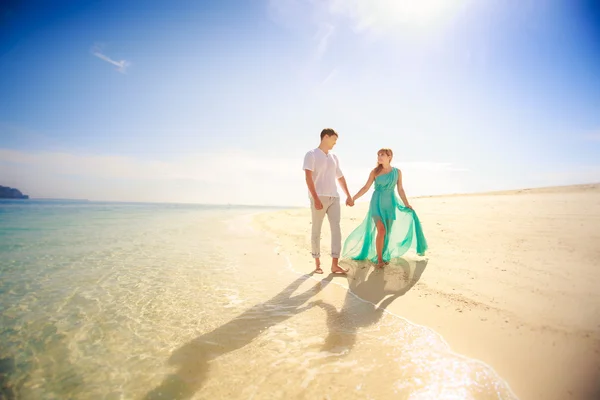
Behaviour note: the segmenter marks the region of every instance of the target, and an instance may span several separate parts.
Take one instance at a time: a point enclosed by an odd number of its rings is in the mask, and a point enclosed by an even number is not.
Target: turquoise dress
[[[346,239],[343,248],[342,257],[357,260],[369,260],[377,263],[377,256],[375,239],[377,235],[376,221],[382,221],[386,229],[386,233],[383,248],[383,260],[387,261],[402,256],[411,248],[415,250],[418,255],[424,255],[427,248],[427,243],[418,217],[415,211],[405,207],[395,192],[398,179],[398,170],[394,168],[388,173],[379,175],[375,179],[375,189],[371,198],[368,214],[360,225]]]

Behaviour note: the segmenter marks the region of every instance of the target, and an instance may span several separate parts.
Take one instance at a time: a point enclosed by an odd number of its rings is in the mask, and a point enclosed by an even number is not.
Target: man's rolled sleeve
[[[307,152],[304,158],[303,169],[303,170],[307,170],[314,171],[315,166],[315,162],[314,155],[312,152]]]

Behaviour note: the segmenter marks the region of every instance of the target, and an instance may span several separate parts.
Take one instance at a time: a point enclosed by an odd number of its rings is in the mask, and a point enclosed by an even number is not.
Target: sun
[[[419,28],[432,28],[453,17],[459,9],[465,5],[469,0],[344,0],[334,1],[338,9],[342,8],[356,20],[359,29],[373,29],[378,30],[397,26]]]
[[[400,14],[404,14],[407,21],[414,21],[415,23],[430,24],[443,18],[450,15],[458,5],[464,2],[456,0],[421,0],[419,1],[401,1],[397,2]]]

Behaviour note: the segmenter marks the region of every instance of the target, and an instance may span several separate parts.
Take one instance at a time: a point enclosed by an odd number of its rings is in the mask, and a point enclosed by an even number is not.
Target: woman
[[[367,192],[375,181],[375,190],[372,196],[368,213],[362,224],[349,235],[344,244],[343,257],[355,260],[371,260],[380,268],[389,263],[390,259],[400,257],[413,246],[418,254],[423,256],[427,249],[427,245],[418,216],[407,200],[402,184],[402,172],[390,165],[393,155],[392,149],[380,149],[378,153],[377,167],[372,170],[366,183],[353,198],[354,202]],[[402,204],[394,192],[395,186],[402,201]]]

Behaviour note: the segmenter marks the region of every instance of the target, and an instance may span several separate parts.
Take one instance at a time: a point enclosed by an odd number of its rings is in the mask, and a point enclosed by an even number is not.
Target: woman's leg
[[[376,222],[377,233],[376,240],[376,247],[378,262],[377,266],[380,267],[384,265],[383,256],[383,249],[386,231],[386,229],[384,225],[379,218]]]
[[[387,220],[386,223],[387,228],[385,232],[385,237],[383,245],[383,250],[386,251],[387,251],[389,243],[389,239],[390,239],[389,235],[391,234],[392,230],[393,220]],[[389,264],[389,261],[384,261],[385,265]]]

